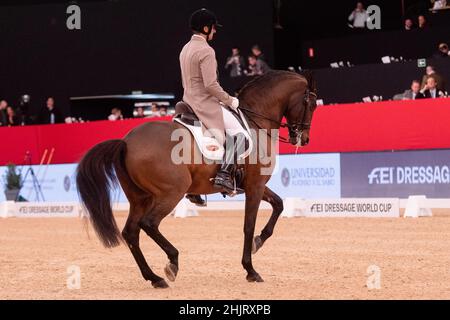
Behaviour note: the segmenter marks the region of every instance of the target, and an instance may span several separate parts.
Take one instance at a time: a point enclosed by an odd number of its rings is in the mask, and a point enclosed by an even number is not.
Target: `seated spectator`
[[[252,51],[252,55],[256,57],[256,59],[261,60],[262,60],[267,63],[266,59],[259,46],[258,45],[254,45],[251,50]]]
[[[9,127],[13,126],[17,126],[21,124],[20,121],[19,117],[16,114],[14,109],[10,106],[8,106],[6,110],[7,114],[7,119],[6,126],[10,126]]]
[[[8,104],[6,100],[1,100],[0,103],[0,126],[5,126],[7,122],[7,112],[6,110],[8,106]]]
[[[441,43],[438,48],[438,50],[433,56],[433,58],[437,59],[444,58],[449,58],[449,54],[450,56],[448,45],[445,43]]]
[[[156,103],[152,103],[151,108],[151,117],[159,117],[161,116],[157,105]]]
[[[258,60],[255,56],[251,55],[248,59],[248,64],[249,62],[248,69],[245,73],[248,76],[257,76],[262,75],[268,72],[270,69],[266,63],[262,60]]]
[[[350,27],[361,30],[365,28],[366,26],[366,21],[367,21],[369,17],[362,2],[358,2],[355,9],[353,11],[349,16],[348,18],[349,22],[353,22],[350,26]]]
[[[240,55],[240,51],[237,47],[233,47],[232,50],[232,54],[231,56],[227,58],[227,62],[225,66],[225,69],[229,70],[230,77],[238,77],[243,75],[243,71],[245,67],[245,65],[244,58]]]
[[[419,15],[418,18],[418,29],[423,30],[428,29],[428,27],[429,27],[426,19],[424,15]]]
[[[437,88],[437,84],[436,80],[432,77],[430,76],[427,80],[426,86],[425,87],[422,91],[424,98],[430,98],[432,99],[444,97],[446,96],[446,92]]]
[[[437,89],[440,90],[445,91],[446,89],[446,85],[445,80],[441,75],[437,73],[434,67],[430,65],[426,67],[426,74],[423,76],[421,85],[422,89],[422,91],[424,90],[427,83],[428,77],[432,77],[436,80],[437,84]]]
[[[146,118],[145,114],[144,113],[144,109],[143,107],[139,107],[136,109],[137,115],[136,114],[135,118]]]
[[[167,116],[168,115],[167,112],[167,108],[165,106],[161,106],[159,109],[160,116],[163,117]]]
[[[123,116],[121,110],[122,109],[117,108],[113,108],[111,111],[111,113],[108,118],[108,120],[112,121],[123,120]]]
[[[404,30],[409,31],[414,29],[414,25],[412,19],[407,18],[405,21],[404,26]]]
[[[62,123],[64,122],[64,118],[58,108],[55,107],[55,102],[53,97],[49,97],[46,102],[46,106],[41,112],[39,116],[39,120],[38,123],[43,124],[49,124]]]
[[[421,88],[420,83],[418,80],[414,80],[411,85],[411,88],[403,93],[398,95],[394,96],[393,100],[411,100],[420,99],[424,98],[424,96],[420,91]]]

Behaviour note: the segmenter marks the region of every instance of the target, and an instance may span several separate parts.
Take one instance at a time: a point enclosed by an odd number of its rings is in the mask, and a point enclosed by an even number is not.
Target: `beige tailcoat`
[[[191,39],[183,48],[180,54],[180,63],[184,93],[183,100],[190,105],[200,120],[208,130],[216,129],[220,136],[216,136],[220,143],[224,144],[224,124],[220,102],[226,105],[231,105],[232,101],[232,97],[227,93],[223,89],[218,82],[217,75],[217,63],[214,49],[210,46],[204,38],[198,35],[193,35]]]

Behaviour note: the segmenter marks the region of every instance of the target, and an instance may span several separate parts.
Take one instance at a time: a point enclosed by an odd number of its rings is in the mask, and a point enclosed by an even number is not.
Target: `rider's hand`
[[[239,100],[237,98],[233,97],[232,100],[232,102],[230,106],[233,110],[237,111],[237,110],[239,106]]]

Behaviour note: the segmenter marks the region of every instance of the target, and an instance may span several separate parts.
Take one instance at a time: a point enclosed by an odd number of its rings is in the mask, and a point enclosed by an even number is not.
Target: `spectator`
[[[351,27],[357,29],[361,30],[365,28],[366,24],[366,22],[369,18],[364,6],[362,2],[358,2],[355,9],[353,11],[348,18],[349,22],[352,22]]]
[[[393,100],[413,100],[420,99],[424,98],[424,96],[420,91],[421,86],[420,81],[416,80],[414,80],[411,85],[411,88],[403,93],[398,95],[394,96]]]
[[[244,58],[240,55],[240,51],[237,47],[233,47],[232,50],[232,54],[231,56],[227,58],[227,62],[225,66],[225,69],[230,69],[229,74],[230,72],[230,77],[238,77],[243,75],[243,71],[245,67],[245,65]]]
[[[446,94],[443,90],[439,90],[437,87],[437,82],[434,77],[430,76],[427,80],[426,86],[425,87],[423,91],[422,91],[424,98],[431,98],[433,99],[442,97],[446,96]]]
[[[6,110],[8,106],[8,104],[6,100],[1,100],[0,103],[0,126],[3,126],[7,124],[7,112]]]
[[[450,54],[449,51],[448,45],[445,43],[441,43],[438,48],[438,50],[433,56],[433,58],[437,59],[444,58],[448,58]]]
[[[441,75],[437,73],[434,67],[434,66],[429,65],[426,69],[426,74],[423,76],[422,81],[421,88],[422,86],[422,92],[425,88],[426,84],[429,77],[433,77],[436,81],[437,85],[437,89],[440,90],[445,91],[446,89],[446,85],[445,80]]]
[[[268,72],[270,69],[266,63],[262,60],[258,60],[255,56],[252,55],[248,57],[248,61],[249,65],[248,66],[248,70],[246,71],[246,75],[249,76],[255,76],[262,75]]]
[[[159,117],[161,116],[157,105],[156,103],[152,103],[151,108],[151,117]]]
[[[405,20],[404,29],[404,30],[409,31],[414,29],[414,25],[412,20],[408,18],[408,19]]]
[[[11,106],[6,107],[7,119],[6,126],[12,127],[10,126],[16,126],[20,125],[20,121],[14,110]]]
[[[434,4],[432,9],[434,10],[438,10],[442,9],[447,6],[447,1],[445,0],[436,0],[434,3]]]
[[[46,102],[46,106],[40,114],[39,119],[39,123],[42,124],[51,124],[62,123],[64,122],[64,118],[58,108],[55,107],[55,102],[53,97],[49,97]]]
[[[424,15],[419,15],[418,18],[418,27],[421,31],[422,30],[428,29],[428,26],[427,21]]]
[[[163,117],[167,116],[167,108],[165,106],[161,106],[159,112],[161,117]]]
[[[252,55],[254,56],[259,60],[261,60],[267,63],[266,59],[259,46],[258,45],[254,45],[251,50],[252,51]]]
[[[136,118],[146,118],[144,111],[144,108],[143,107],[139,107],[136,109],[136,113],[137,113],[135,117]]]
[[[111,113],[108,118],[108,120],[113,121],[119,120],[123,120],[123,116],[121,110],[122,109],[117,108],[113,108],[111,111]]]

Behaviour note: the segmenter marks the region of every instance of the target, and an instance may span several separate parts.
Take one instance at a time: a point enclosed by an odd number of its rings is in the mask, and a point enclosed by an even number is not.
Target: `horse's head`
[[[290,104],[286,112],[286,118],[288,122],[289,134],[289,142],[294,145],[304,146],[309,144],[310,136],[310,131],[313,114],[317,106],[316,99],[317,101],[317,92],[316,85],[311,72],[309,72],[304,75],[308,82],[308,85],[303,94],[301,94],[300,102],[296,101]]]

